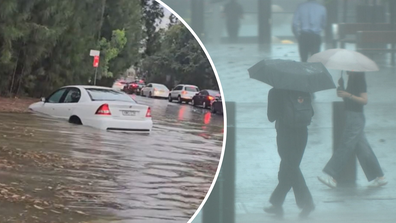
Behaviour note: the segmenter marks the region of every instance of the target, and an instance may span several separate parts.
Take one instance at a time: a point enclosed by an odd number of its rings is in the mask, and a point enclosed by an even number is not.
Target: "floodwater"
[[[0,193],[0,202],[2,206],[0,222],[84,222],[157,222],[187,222],[203,200],[216,172],[222,149],[223,137],[223,116],[212,114],[207,110],[184,104],[170,103],[166,100],[144,98],[132,95],[139,103],[149,105],[152,109],[154,125],[152,133],[147,135],[107,132],[83,126],[72,125],[64,121],[31,114],[22,114],[0,113],[0,173],[2,177],[0,186],[8,190]]]

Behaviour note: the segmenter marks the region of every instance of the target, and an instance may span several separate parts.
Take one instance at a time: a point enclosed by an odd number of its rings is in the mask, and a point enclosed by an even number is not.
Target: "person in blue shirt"
[[[293,33],[298,40],[300,57],[302,62],[306,62],[309,56],[319,52],[321,44],[321,32],[325,29],[327,21],[327,11],[325,7],[319,3],[314,0],[309,0],[301,4],[300,4],[294,14],[292,25],[292,29]]]
[[[230,0],[225,6],[223,12],[223,17],[225,17],[226,18],[227,30],[229,36],[230,42],[234,43],[237,42],[239,29],[240,27],[240,21],[243,17],[243,12],[244,14],[243,7],[235,0]]]

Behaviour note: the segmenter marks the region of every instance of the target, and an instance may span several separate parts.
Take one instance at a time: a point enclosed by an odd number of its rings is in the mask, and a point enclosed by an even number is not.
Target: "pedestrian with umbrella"
[[[308,136],[308,127],[314,114],[312,106],[310,93],[328,89],[335,88],[332,78],[325,67],[320,63],[305,63],[286,60],[274,59],[276,60],[264,60],[259,62],[249,69],[249,73],[250,77],[268,84],[274,87],[269,91],[268,98],[268,106],[267,115],[270,122],[275,122],[275,126],[277,133],[277,142],[278,152],[281,159],[278,175],[278,184],[272,194],[269,201],[272,205],[263,210],[268,213],[273,214],[279,217],[283,217],[283,203],[288,192],[293,188],[297,206],[302,209],[299,217],[307,217],[315,208],[312,196],[307,186],[302,173],[299,167],[306,147]]]
[[[368,181],[371,182],[368,187],[378,187],[387,184],[387,180],[384,178],[384,174],[376,156],[367,140],[364,131],[365,122],[364,107],[368,102],[367,87],[365,76],[365,72],[374,71],[379,70],[375,62],[363,55],[357,52],[343,49],[331,49],[314,55],[307,61],[316,62],[320,62],[330,69],[347,70],[348,80],[346,90],[343,84],[343,80],[342,75],[339,81],[340,85],[337,90],[337,96],[343,99],[345,112],[345,124],[340,142],[333,154],[331,158],[325,166],[323,170],[328,176],[318,176],[319,181],[332,188],[337,187],[337,181],[351,157],[356,154],[360,164],[365,174]]]

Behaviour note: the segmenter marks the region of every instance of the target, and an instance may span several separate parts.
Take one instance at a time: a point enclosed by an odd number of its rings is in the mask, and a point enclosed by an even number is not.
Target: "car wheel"
[[[196,105],[195,104],[195,100],[193,99],[192,98],[191,105],[195,107]]]
[[[71,116],[69,119],[69,123],[78,125],[82,125],[82,122],[80,118],[76,116]]]
[[[150,90],[149,94],[149,98],[152,98],[152,94]]]
[[[209,108],[208,107],[205,101],[204,101],[202,105],[203,108],[205,109]]]
[[[216,111],[213,105],[211,107],[211,113],[215,114],[216,112]]]
[[[180,103],[181,105],[182,101],[180,94],[178,97],[178,103]]]
[[[170,94],[169,93],[168,100],[170,102],[174,101],[173,100]]]

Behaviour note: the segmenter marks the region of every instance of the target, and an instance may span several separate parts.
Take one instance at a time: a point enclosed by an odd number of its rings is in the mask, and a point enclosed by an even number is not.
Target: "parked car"
[[[121,79],[117,80],[116,80],[113,85],[112,88],[112,89],[120,91],[124,89],[124,87],[127,83],[127,81],[123,80],[119,80]]]
[[[200,91],[198,87],[194,85],[189,85],[181,84],[179,85],[178,85],[170,91],[168,98],[169,102],[171,102],[175,99],[177,99],[178,103],[187,102],[187,103],[191,102],[192,98],[194,97],[196,93]]]
[[[222,100],[221,96],[217,98],[212,102],[211,107],[211,113],[214,113],[223,114],[223,109]]]
[[[154,97],[167,98],[169,94],[169,90],[165,85],[156,83],[150,83],[144,87],[141,92],[142,97],[143,96]]]
[[[191,103],[194,106],[201,106],[206,109],[207,108],[211,107],[213,101],[215,101],[215,99],[220,97],[220,92],[216,90],[214,90],[204,89],[206,90],[202,90],[194,96],[193,97]]]
[[[135,93],[136,94],[140,94],[141,90],[145,85],[144,86],[144,82],[137,81],[133,81],[128,83],[124,86],[123,91],[127,93],[127,94],[131,94]]]
[[[28,107],[31,111],[48,115],[53,117],[67,120],[71,123],[84,125],[110,131],[118,131],[139,132],[150,133],[152,128],[151,107],[139,104],[128,95],[126,93],[105,87],[91,86],[75,85],[73,86],[66,86],[57,90],[46,98],[42,98],[40,102],[34,103]]]

